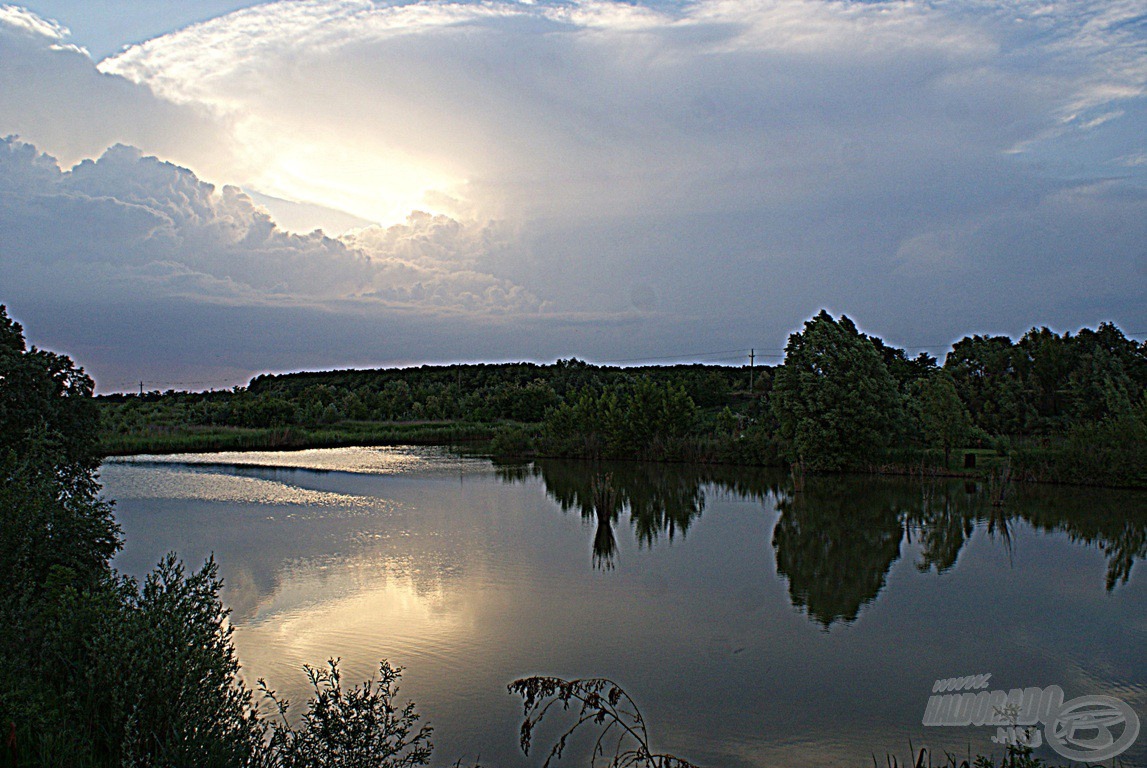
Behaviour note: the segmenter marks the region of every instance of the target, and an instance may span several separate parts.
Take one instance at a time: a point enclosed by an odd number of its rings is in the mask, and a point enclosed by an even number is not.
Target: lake
[[[127,540],[114,565],[140,578],[169,550],[196,568],[212,553],[219,564],[245,679],[265,678],[272,688],[300,705],[309,691],[302,668],[338,656],[347,682],[375,675],[382,657],[405,668],[400,691],[435,728],[435,765],[480,760],[486,766],[540,765],[550,745],[546,728],[528,760],[518,747],[522,701],[506,692],[508,682],[527,675],[612,678],[640,705],[656,748],[706,766],[867,765],[891,752],[904,761],[911,746],[958,753],[1002,753],[995,726],[922,726],[936,680],[991,673],[988,690],[1060,686],[1067,698],[1106,695],[1127,703],[1147,726],[1147,493],[1044,487],[1010,488],[1003,507],[993,504],[997,491],[974,483],[857,477],[807,478],[799,493],[784,473],[752,469],[549,461],[507,466],[427,448],[348,448],[338,449],[108,459],[100,474]],[[1120,757],[1129,765],[1147,765],[1146,732]],[[1045,744],[1036,754],[1063,763]],[[572,756],[561,764],[587,766],[588,759]]]

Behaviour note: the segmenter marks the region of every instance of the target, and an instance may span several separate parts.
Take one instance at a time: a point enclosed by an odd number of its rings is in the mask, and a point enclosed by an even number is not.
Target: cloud
[[[917,183],[927,169],[959,157],[965,166],[999,161],[998,154],[1071,130],[1086,130],[1115,103],[1143,96],[1147,63],[1136,3],[861,3],[800,0],[708,1],[650,7],[610,2],[565,4],[453,3],[376,4],[369,2],[310,0],[257,6],[134,47],[100,65],[177,103],[203,105],[234,122],[235,139],[255,160],[252,185],[299,196],[321,167],[331,201],[373,219],[385,216],[370,193],[392,183],[395,205],[439,188],[499,214],[546,215],[610,211],[621,205],[724,208],[750,195],[766,201],[822,194],[827,184],[858,194],[898,173]],[[365,177],[353,171],[364,164],[372,170]]]
[[[43,38],[55,43],[61,43],[66,37],[70,35],[70,31],[56,21],[42,18],[28,10],[17,6],[5,5],[0,7],[0,25],[6,26],[9,30],[21,32],[29,36]]]
[[[15,134],[50,151],[69,165],[101,154],[110,145],[121,142],[148,147],[151,152],[166,155],[188,154],[197,159],[215,157],[207,166],[215,169],[229,161],[229,147],[220,134],[219,124],[197,107],[180,107],[155,96],[147,86],[135,84],[117,76],[100,73],[84,49],[67,42],[69,33],[65,26],[14,6],[0,6],[0,136]]]
[[[442,216],[412,215],[405,225],[361,230],[346,240],[333,239],[316,232],[305,236],[285,233],[237,187],[214,188],[184,169],[118,144],[95,161],[86,160],[69,171],[61,171],[52,158],[37,153],[32,146],[8,139],[0,143],[0,190],[0,250],[9,255],[0,271],[1,285],[24,294],[82,299],[95,293],[130,301],[145,296],[244,305],[270,304],[320,306],[332,302],[457,311],[535,311],[538,301],[518,286],[480,271],[485,255],[506,245],[489,226],[462,224]],[[468,254],[464,268],[452,259],[455,253]]]

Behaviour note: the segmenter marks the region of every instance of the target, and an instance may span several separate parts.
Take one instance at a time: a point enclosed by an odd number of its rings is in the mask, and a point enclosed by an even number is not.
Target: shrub
[[[427,764],[432,753],[431,729],[428,725],[413,731],[420,718],[413,703],[408,702],[400,709],[395,705],[401,669],[381,660],[378,681],[371,679],[347,691],[343,689],[337,659],[330,659],[325,670],[306,666],[305,670],[314,692],[298,727],[293,729],[287,721],[289,702],[280,699],[260,680],[260,686],[277,711],[280,720],[271,723],[268,764],[274,768],[397,768]]]

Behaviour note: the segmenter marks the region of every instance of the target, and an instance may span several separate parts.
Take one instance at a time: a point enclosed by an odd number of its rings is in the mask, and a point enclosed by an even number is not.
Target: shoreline
[[[231,427],[196,430],[159,429],[149,435],[114,436],[109,447],[106,434],[101,436],[101,454],[104,458],[192,453],[269,452],[348,447],[414,446],[450,448],[464,455],[485,457],[497,461],[533,461],[538,459],[625,462],[755,468],[791,471],[790,464],[678,458],[599,457],[551,455],[534,451],[506,453],[490,450],[498,435],[509,429],[521,429],[522,424],[488,424],[454,421],[423,421],[419,422],[360,422],[341,425],[337,428],[253,428]],[[828,472],[808,472],[808,476],[859,475],[897,477],[924,480],[943,479],[1001,483],[999,473],[1008,467],[1013,457],[1000,456],[993,450],[976,448],[977,464],[976,469],[958,469],[912,464],[885,463],[862,469]],[[1114,490],[1145,490],[1145,485],[1073,482],[1010,474],[1002,484],[1041,485]]]

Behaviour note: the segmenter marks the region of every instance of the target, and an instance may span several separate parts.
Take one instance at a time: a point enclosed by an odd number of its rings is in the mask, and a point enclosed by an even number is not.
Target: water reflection
[[[932,680],[970,670],[992,671],[1008,685],[1059,683],[1072,695],[1113,694],[1147,712],[1147,671],[1141,653],[1147,629],[1143,573],[1132,574],[1145,555],[1147,495],[1045,487],[1014,489],[1001,509],[976,484],[911,482],[896,478],[807,478],[800,494],[783,473],[735,468],[546,461],[517,466],[341,448],[323,454],[311,469],[304,456],[257,454],[232,463],[120,462],[105,466],[106,485],[128,537],[116,567],[139,576],[171,548],[194,564],[213,551],[223,570],[241,660],[250,679],[263,676],[289,698],[307,695],[300,665],[342,656],[348,680],[369,677],[381,657],[408,666],[406,693],[432,716],[445,762],[480,751],[484,763],[527,768],[516,739],[521,706],[504,694],[506,681],[533,673],[614,677],[634,693],[666,739],[664,747],[706,764],[745,768],[806,763],[845,764],[924,740],[930,748],[990,750],[989,734],[919,726]]]
[[[617,527],[625,516],[641,548],[684,536],[706,510],[706,492],[721,492],[756,501],[780,513],[771,536],[778,574],[787,579],[790,602],[823,628],[856,621],[864,607],[877,599],[904,543],[917,546],[916,571],[941,575],[955,568],[961,554],[977,531],[1011,555],[1013,526],[1021,520],[1041,531],[1065,533],[1071,541],[1100,549],[1108,560],[1104,587],[1109,591],[1128,580],[1134,563],[1147,557],[1147,494],[1085,489],[1026,487],[1014,490],[1006,506],[995,505],[990,491],[976,482],[941,480],[926,482],[889,478],[838,476],[807,478],[800,493],[782,473],[761,469],[543,460],[531,464],[500,466],[497,474],[508,483],[541,478],[548,494],[565,511],[574,511],[594,526],[591,563],[599,570],[614,570],[619,558]]]
[[[915,540],[920,549],[916,569],[923,574],[933,571],[937,574],[943,574],[955,566],[961,551],[975,530],[976,508],[979,503],[976,484],[933,483],[921,486],[919,504],[914,508],[910,508],[905,517],[906,534],[909,541]]]
[[[1027,487],[1016,489],[1005,507],[994,504],[992,495],[975,483],[943,481],[913,483],[895,479],[824,477],[806,480],[803,492],[782,494],[776,505],[781,514],[773,534],[778,573],[788,578],[793,605],[805,609],[810,617],[826,628],[837,621],[854,622],[864,606],[876,599],[894,562],[900,557],[901,541],[918,545],[917,572],[943,574],[954,568],[963,550],[978,531],[1012,555],[1012,529],[1019,520],[1046,532],[1064,532],[1072,542],[1098,547],[1108,561],[1104,585],[1107,592],[1128,581],[1133,564],[1147,555],[1147,495],[1100,490]]]
[[[591,546],[594,568],[611,571],[617,564],[618,552],[616,527],[625,511],[639,546],[652,547],[663,537],[669,542],[686,535],[690,527],[704,512],[706,503],[705,486],[712,485],[743,497],[761,501],[780,492],[783,474],[750,468],[731,472],[729,468],[639,463],[543,460],[527,465],[499,466],[498,475],[508,482],[518,482],[533,478],[542,478],[548,495],[565,511],[577,511],[584,521],[596,524]]]
[[[1107,560],[1105,586],[1108,591],[1128,582],[1134,562],[1147,558],[1147,494],[1122,492],[1098,489],[1044,487],[1024,487],[1009,503],[1009,508],[1037,529],[1049,532],[1064,532],[1073,542],[1100,548]]]
[[[790,597],[794,607],[805,609],[811,618],[826,628],[836,621],[852,622],[856,619],[862,606],[874,600],[883,586],[890,567],[899,556],[904,520],[916,501],[909,489],[876,481],[836,478],[822,478],[815,482],[805,481],[803,492],[781,496],[776,505],[781,514],[774,529],[772,542],[776,554],[777,572],[788,579]]]

